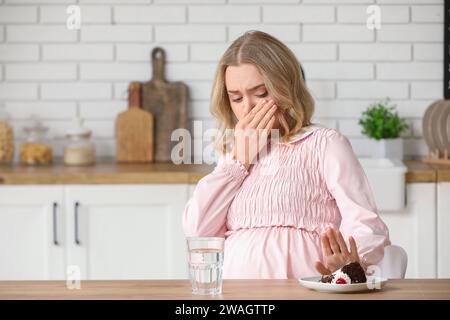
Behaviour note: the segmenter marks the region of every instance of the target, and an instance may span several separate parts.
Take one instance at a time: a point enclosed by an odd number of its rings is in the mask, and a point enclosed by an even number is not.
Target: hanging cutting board
[[[149,112],[141,109],[141,84],[137,82],[130,83],[128,92],[129,94],[129,109],[119,114],[116,121],[116,137],[117,149],[116,156],[118,162],[153,162],[153,115]]]
[[[154,160],[157,162],[171,162],[171,152],[174,146],[180,143],[180,141],[171,141],[171,136],[173,131],[180,128],[188,129],[188,119],[187,108],[189,96],[189,91],[187,85],[181,82],[168,83],[165,79],[165,67],[166,55],[164,49],[160,47],[156,47],[151,51],[152,73],[152,79],[142,84],[142,103],[143,109],[152,113],[154,118]]]

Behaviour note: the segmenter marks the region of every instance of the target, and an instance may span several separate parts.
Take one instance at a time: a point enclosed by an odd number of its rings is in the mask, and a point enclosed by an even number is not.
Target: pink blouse
[[[186,205],[183,215],[183,227],[186,236],[225,236],[223,278],[271,278],[284,279],[319,275],[314,266],[317,260],[324,261],[319,235],[329,226],[340,229],[347,243],[350,235],[355,237],[362,263],[366,266],[378,263],[384,255],[384,246],[390,245],[388,229],[378,215],[372,192],[366,176],[347,138],[334,129],[311,124],[286,144],[274,144],[264,156],[247,170],[229,154],[221,157],[213,171],[199,181],[191,198]]]

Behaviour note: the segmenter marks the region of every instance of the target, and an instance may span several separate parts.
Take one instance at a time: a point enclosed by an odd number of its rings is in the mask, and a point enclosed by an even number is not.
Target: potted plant
[[[402,132],[408,129],[408,125],[404,119],[400,118],[395,109],[397,105],[391,105],[390,99],[386,97],[386,99],[376,102],[370,105],[367,110],[362,113],[362,117],[359,121],[359,123],[362,127],[362,133],[372,139],[374,144],[373,152],[372,156],[378,158],[388,158],[403,159],[403,142],[400,136]]]

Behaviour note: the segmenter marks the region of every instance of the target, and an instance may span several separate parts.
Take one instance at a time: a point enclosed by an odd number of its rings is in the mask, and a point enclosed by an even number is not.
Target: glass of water
[[[208,295],[212,295],[221,294],[222,290],[222,270],[224,254],[224,238],[218,237],[187,237],[188,257],[188,262],[193,294]]]

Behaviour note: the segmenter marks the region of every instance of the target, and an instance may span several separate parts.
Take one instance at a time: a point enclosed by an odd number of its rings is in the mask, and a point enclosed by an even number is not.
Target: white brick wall
[[[406,139],[405,149],[408,156],[423,155],[427,151],[422,136],[421,119],[425,110],[433,101],[442,97],[443,75],[443,0],[0,0],[0,100],[11,115],[19,143],[23,138],[22,129],[31,115],[38,114],[49,127],[57,155],[61,155],[64,132],[74,116],[80,115],[86,119],[86,124],[93,129],[99,156],[114,156],[114,120],[117,114],[125,109],[127,85],[131,80],[144,81],[151,77],[150,50],[156,46],[163,46],[167,52],[166,78],[170,81],[183,81],[190,86],[189,116],[191,120],[204,120],[203,130],[215,126],[208,108],[211,85],[218,59],[233,40],[248,29],[257,29],[271,33],[286,43],[301,61],[305,70],[308,84],[316,100],[315,120],[338,129],[350,138],[356,152],[363,156],[371,150],[357,123],[361,114],[371,102],[388,96],[392,98],[402,116],[406,117],[412,128],[402,136]],[[81,7],[82,21],[81,30],[73,31],[66,29],[67,9],[68,4],[77,4]],[[367,6],[371,4],[380,4],[382,30],[366,29]]]

